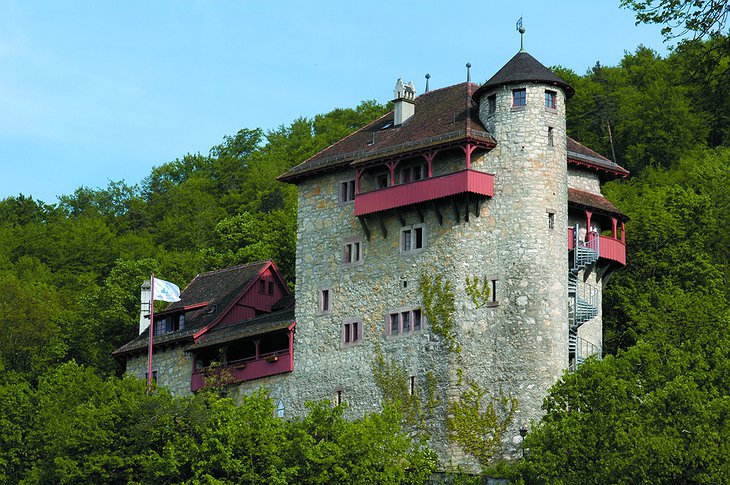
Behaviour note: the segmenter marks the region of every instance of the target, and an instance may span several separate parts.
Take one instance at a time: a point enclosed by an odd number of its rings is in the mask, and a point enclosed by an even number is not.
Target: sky
[[[430,87],[434,89],[466,81],[466,63],[470,61],[472,81],[485,82],[520,49],[520,38],[514,24],[522,16],[526,50],[546,66],[561,65],[581,74],[597,63],[616,66],[626,51],[633,52],[640,43],[666,55],[659,26],[636,25],[632,11],[619,8],[619,0],[526,0],[513,2],[444,0],[394,1],[168,0],[70,0],[64,1],[0,0],[0,199],[21,194],[50,203],[82,186],[98,189],[121,180],[130,185],[139,184],[154,168],[190,153],[208,154],[210,148],[244,127],[270,129],[337,108],[355,107],[363,100],[390,101],[397,78],[414,82],[418,95],[424,91],[426,73],[431,74]]]

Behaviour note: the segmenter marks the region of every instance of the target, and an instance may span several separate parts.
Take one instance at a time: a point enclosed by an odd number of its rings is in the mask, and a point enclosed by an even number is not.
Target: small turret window
[[[554,109],[556,109],[556,92],[554,91],[546,90],[545,93],[545,108]]]
[[[494,95],[490,95],[487,99],[488,103],[488,114],[491,115],[495,113],[496,111],[496,94],[492,94]]]
[[[526,106],[526,89],[518,89],[512,90],[513,107],[522,107]]]

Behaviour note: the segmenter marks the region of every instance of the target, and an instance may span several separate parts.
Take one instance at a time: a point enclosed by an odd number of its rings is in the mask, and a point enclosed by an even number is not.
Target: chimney
[[[139,334],[142,334],[149,325],[150,308],[151,288],[151,280],[145,280],[141,286],[141,304],[140,311],[139,330]]]
[[[398,126],[402,124],[408,119],[414,115],[415,111],[415,89],[412,81],[407,84],[405,84],[400,77],[396,83],[394,93],[395,97],[394,102],[394,125]]]

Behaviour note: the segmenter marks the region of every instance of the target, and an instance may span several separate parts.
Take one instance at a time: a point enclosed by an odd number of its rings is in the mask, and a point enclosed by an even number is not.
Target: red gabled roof
[[[293,182],[312,174],[384,157],[405,153],[454,141],[471,138],[493,146],[497,143],[480,122],[478,115],[478,107],[472,102],[472,95],[479,86],[472,83],[462,83],[426,93],[416,98],[414,115],[399,126],[393,126],[394,115],[393,111],[342,139],[296,166],[280,177],[282,181]]]
[[[181,292],[180,301],[172,303],[161,314],[169,314],[193,309],[192,314],[188,312],[184,329],[155,336],[155,345],[166,344],[183,341],[193,341],[218,323],[230,310],[241,296],[248,291],[265,271],[270,268],[282,284],[285,294],[290,293],[286,284],[272,260],[268,260],[202,273],[196,276]],[[113,355],[119,355],[140,350],[148,346],[149,328],[135,339],[115,351]]]

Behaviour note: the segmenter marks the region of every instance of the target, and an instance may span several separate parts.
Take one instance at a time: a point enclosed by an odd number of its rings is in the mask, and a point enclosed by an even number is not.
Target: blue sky
[[[431,73],[431,89],[462,82],[466,77],[465,62],[472,63],[472,80],[483,83],[520,49],[515,20],[523,16],[526,50],[547,66],[560,64],[582,74],[597,62],[615,66],[624,54],[642,44],[666,54],[658,26],[634,25],[633,11],[618,9],[619,1],[523,1],[519,2],[411,1],[214,1],[74,1],[0,0],[0,198],[22,194],[51,203],[81,186],[101,188],[111,180],[138,184],[154,167],[196,151],[205,154],[225,136],[244,128],[272,129],[302,116],[311,117],[338,107],[354,107],[363,99],[390,100],[396,79],[413,80],[420,94],[424,88],[424,74]]]

